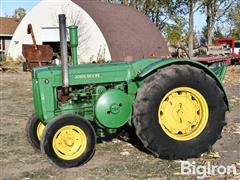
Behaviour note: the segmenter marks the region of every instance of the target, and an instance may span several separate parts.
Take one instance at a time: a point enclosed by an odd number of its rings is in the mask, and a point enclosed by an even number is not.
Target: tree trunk
[[[211,18],[210,7],[210,3],[212,2],[205,1],[206,7],[206,17],[207,31],[207,44],[211,44],[211,39],[210,36],[211,38],[210,29]]]
[[[193,29],[194,25],[193,18],[194,13],[193,12],[193,0],[189,0],[188,4],[189,12],[189,40],[188,44],[189,52],[189,57],[193,57]]]
[[[208,44],[212,44],[212,33],[216,19],[217,11],[217,0],[208,0],[210,1],[206,1],[207,15],[206,24],[207,22],[207,42]]]
[[[207,35],[207,41],[208,45],[211,45],[212,43],[212,36],[213,26],[211,26],[208,28]]]

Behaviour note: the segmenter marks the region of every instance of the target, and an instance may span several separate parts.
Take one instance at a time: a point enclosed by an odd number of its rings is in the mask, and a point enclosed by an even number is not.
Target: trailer
[[[236,40],[235,38],[220,38],[216,40],[216,45],[221,46],[221,45],[225,46],[223,45],[228,45],[231,51],[231,54],[228,56],[231,57],[231,65],[238,64],[240,64],[240,40]]]

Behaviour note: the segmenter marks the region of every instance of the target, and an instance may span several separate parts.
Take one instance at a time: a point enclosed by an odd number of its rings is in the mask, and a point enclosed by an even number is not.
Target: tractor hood
[[[156,62],[160,62],[160,59],[141,59],[131,62],[112,62],[100,64],[87,64],[73,65],[69,65],[69,79],[70,85],[78,85],[79,83],[84,84],[114,82],[118,82],[129,81],[135,79],[142,71],[145,68],[151,64]],[[43,67],[37,67],[32,70],[32,79],[45,79],[53,81],[52,83],[56,86],[61,86],[62,79],[61,75],[62,71],[60,66],[47,66]]]
[[[130,81],[136,78],[144,78],[158,69],[168,66],[172,64],[188,64],[202,69],[209,74],[219,81],[223,81],[224,75],[227,67],[223,65],[219,67],[210,68],[200,63],[186,59],[181,59],[183,60],[173,58],[173,59],[162,60],[158,59],[149,58],[147,59],[141,59],[130,62],[112,62],[100,64],[87,64],[73,65],[69,65],[69,79],[70,85],[78,85],[79,83],[84,84],[113,82],[117,82]],[[33,69],[32,74],[32,79],[45,79],[52,80],[55,86],[61,86],[62,79],[61,75],[62,71],[60,66],[46,66],[44,67],[38,67]]]

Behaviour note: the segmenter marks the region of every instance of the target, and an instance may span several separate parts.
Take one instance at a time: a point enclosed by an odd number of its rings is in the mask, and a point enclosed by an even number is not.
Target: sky
[[[24,8],[28,13],[31,9],[33,7],[39,2],[42,0],[0,0],[0,16],[12,15],[14,12],[14,10],[20,7]],[[194,27],[197,32],[200,31],[201,31],[202,27],[206,24],[205,21],[205,16],[200,13],[201,12],[196,12],[194,18]]]
[[[31,10],[31,8],[35,6],[39,1],[40,3],[40,0],[0,0],[1,4],[0,2],[0,16],[11,15],[14,13],[14,10],[20,7],[24,8],[27,12]]]

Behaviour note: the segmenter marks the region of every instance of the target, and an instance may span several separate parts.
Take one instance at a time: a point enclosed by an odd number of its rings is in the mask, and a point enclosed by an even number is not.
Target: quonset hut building
[[[78,26],[79,45],[78,50],[78,58],[81,63],[85,63],[98,60],[100,54],[103,56],[105,61],[119,61],[136,59],[153,55],[157,57],[168,56],[169,52],[165,41],[159,29],[143,14],[132,8],[123,5],[106,3],[98,1],[74,0],[50,1],[46,0],[42,0],[24,17],[15,32],[10,45],[8,53],[15,58],[22,55],[22,44],[32,44],[32,40],[30,35],[27,35],[27,25],[31,23],[35,34],[37,44],[47,44],[53,47],[54,52],[58,51],[59,45],[58,14],[66,14],[68,26],[74,24]]]

